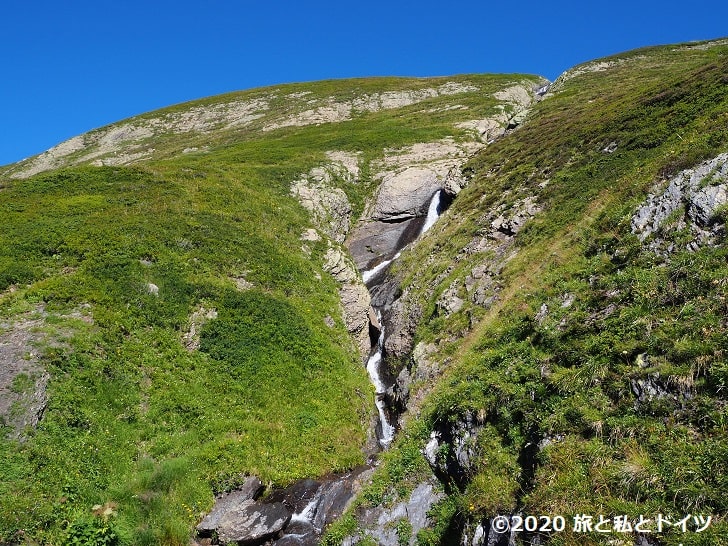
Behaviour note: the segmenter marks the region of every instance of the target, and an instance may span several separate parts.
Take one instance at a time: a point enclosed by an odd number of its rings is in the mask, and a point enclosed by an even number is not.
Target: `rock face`
[[[354,184],[358,181],[359,170],[357,154],[338,151],[331,151],[326,153],[330,163],[314,169],[292,184],[291,192],[310,213],[315,226],[331,240],[340,243],[344,241],[350,229],[351,206],[343,190],[331,186],[336,178]],[[339,293],[342,309],[342,314],[348,331],[355,340],[362,358],[366,358],[369,351],[368,322],[368,312],[370,304],[370,297],[365,285],[361,281],[355,266],[342,249],[331,243],[324,258],[323,268],[340,283]],[[304,241],[317,241],[321,239],[315,229],[309,229],[300,237]],[[310,253],[310,249],[304,245],[304,252]]]
[[[9,428],[4,429],[12,439],[23,441],[28,429],[36,427],[44,414],[48,400],[46,390],[50,376],[43,367],[38,346],[42,344],[58,347],[59,343],[43,329],[49,328],[46,319],[48,314],[42,305],[32,312],[13,322],[0,321],[0,422]]]
[[[264,488],[257,477],[248,477],[240,489],[217,498],[212,510],[197,527],[198,537],[220,544],[236,543],[240,545],[255,546],[265,544],[279,546],[312,546],[317,544],[323,530],[343,513],[354,495],[371,476],[373,469],[366,467],[360,467],[350,472],[319,481],[310,479],[298,481],[286,489],[274,491],[263,500],[259,498]]]
[[[451,138],[433,142],[421,143],[395,150],[387,150],[383,159],[373,164],[374,178],[380,182],[378,191],[347,240],[347,245],[358,268],[363,271],[373,268],[378,264],[393,257],[398,251],[417,238],[420,232],[431,201],[435,193],[444,187],[449,175],[453,189],[465,181],[457,174],[467,159],[479,149],[483,147],[482,143],[474,142],[456,143]]]
[[[424,482],[417,485],[407,500],[399,503],[390,508],[376,507],[363,510],[356,517],[364,529],[356,535],[345,538],[342,544],[350,546],[363,542],[369,543],[373,539],[379,546],[400,546],[404,544],[415,546],[417,533],[428,526],[429,522],[427,514],[434,504],[445,496],[442,491],[431,482]],[[405,535],[405,526],[397,526],[401,522],[407,522]]]
[[[684,170],[669,180],[663,190],[651,193],[633,215],[631,221],[632,232],[649,248],[659,254],[667,254],[676,249],[668,235],[688,227],[693,238],[687,245],[688,249],[694,250],[702,246],[713,244],[720,237],[724,235],[725,228],[719,217],[728,202],[728,154],[724,153],[691,169]]]
[[[424,167],[410,167],[400,172],[386,173],[383,177],[377,198],[371,215],[371,219],[387,222],[395,222],[426,214],[427,206],[433,194],[441,187],[442,183],[435,170]]]
[[[475,440],[482,427],[482,423],[470,412],[454,423],[442,423],[434,429],[423,453],[434,473],[445,483],[453,481],[461,486],[466,482],[472,470],[472,462],[475,458]]]
[[[364,359],[370,351],[369,330],[369,318],[370,296],[366,287],[361,281],[355,266],[342,249],[330,246],[325,256],[324,269],[334,277],[340,284],[339,293],[344,320],[348,331],[356,341],[359,351]]]
[[[349,232],[351,208],[345,193],[340,188],[333,188],[315,180],[304,178],[293,183],[291,192],[311,214],[316,226],[329,236],[333,240],[341,243]]]

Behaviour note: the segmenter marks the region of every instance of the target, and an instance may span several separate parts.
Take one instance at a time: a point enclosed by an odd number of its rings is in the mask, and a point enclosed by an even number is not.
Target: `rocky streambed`
[[[264,486],[257,477],[249,476],[238,490],[219,496],[212,510],[197,527],[196,543],[200,545],[237,543],[241,545],[310,546],[317,544],[324,528],[340,516],[348,506],[356,493],[372,474],[374,468],[363,466],[346,473],[327,476],[317,479],[306,479],[298,481],[286,488],[273,491],[264,496]]]

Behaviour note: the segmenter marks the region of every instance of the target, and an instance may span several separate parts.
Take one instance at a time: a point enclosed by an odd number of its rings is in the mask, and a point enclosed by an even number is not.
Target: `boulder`
[[[454,198],[458,193],[468,185],[469,181],[462,173],[462,170],[459,166],[451,168],[448,172],[445,178],[443,186],[443,190],[450,198]]]
[[[442,183],[435,171],[427,167],[413,166],[397,172],[388,172],[384,174],[373,210],[370,217],[375,220],[392,221],[398,221],[419,216],[426,214],[429,202],[434,192],[441,188]]]
[[[221,519],[226,513],[243,504],[249,501],[255,500],[263,491],[263,486],[260,480],[256,477],[250,475],[239,489],[221,496],[217,498],[212,509],[197,527],[198,535],[202,537],[209,537],[218,529]]]
[[[242,546],[261,544],[265,541],[275,537],[290,522],[292,514],[283,503],[259,503],[249,500],[232,507],[221,515],[216,529],[219,542],[223,544],[235,542]]]

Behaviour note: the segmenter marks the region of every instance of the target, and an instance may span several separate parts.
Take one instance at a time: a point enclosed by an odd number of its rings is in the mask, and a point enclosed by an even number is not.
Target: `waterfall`
[[[373,268],[369,270],[362,272],[362,276],[364,283],[368,282],[378,273],[387,267],[391,263],[395,260],[400,256],[401,252],[398,252],[390,259],[382,262]]]
[[[291,522],[295,522],[307,524],[314,526],[314,519],[316,515],[316,511],[320,502],[322,487],[317,491],[315,495],[301,511],[293,514],[291,517]],[[320,529],[316,529],[316,531],[320,531]]]
[[[375,388],[375,402],[379,415],[381,427],[381,434],[380,443],[385,449],[390,444],[394,436],[394,428],[389,422],[386,415],[386,405],[384,399],[386,391],[386,387],[381,379],[379,370],[382,359],[382,355],[384,339],[384,326],[381,322],[381,315],[378,311],[377,313],[381,326],[380,334],[377,343],[376,351],[369,359],[366,367],[370,377],[371,381]]]
[[[429,205],[427,214],[425,222],[420,232],[420,236],[432,227],[439,217],[439,212],[443,190],[439,190],[434,193]]]
[[[382,362],[384,342],[384,324],[380,310],[376,309],[376,313],[381,327],[375,351],[368,359],[366,367],[371,381],[375,388],[375,402],[379,415],[381,430],[380,444],[385,450],[394,439],[395,428],[387,419],[385,397],[387,389],[380,376],[380,367]],[[443,191],[438,189],[433,195],[430,202],[427,215],[418,237],[420,237],[435,224],[439,216]],[[391,258],[380,263],[371,269],[362,272],[363,283],[368,283],[400,256],[401,249]]]

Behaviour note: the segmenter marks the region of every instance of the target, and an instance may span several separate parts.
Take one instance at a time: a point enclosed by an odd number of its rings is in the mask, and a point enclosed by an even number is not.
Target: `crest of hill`
[[[475,122],[480,114],[475,106],[482,106],[482,97],[501,91],[504,82],[516,87],[528,81],[527,88],[538,84],[539,80],[532,77],[515,75],[493,76],[472,75],[443,78],[378,78],[328,81],[305,84],[293,84],[233,93],[183,104],[126,120],[70,139],[37,156],[5,168],[5,174],[13,178],[25,178],[44,171],[77,164],[108,165],[126,165],[183,154],[202,153],[231,139],[250,138],[270,133],[272,139],[280,135],[282,129],[343,122],[365,118],[367,114],[382,113],[405,108],[409,114],[441,114],[435,117],[444,118],[447,111],[454,120]],[[505,104],[520,105],[529,98],[514,94],[505,98]]]

